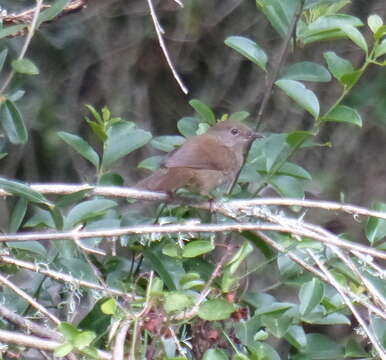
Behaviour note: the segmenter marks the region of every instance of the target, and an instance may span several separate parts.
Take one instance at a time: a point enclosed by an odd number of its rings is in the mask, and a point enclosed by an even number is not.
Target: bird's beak
[[[260,133],[254,132],[251,136],[254,140],[257,139],[265,138],[265,136]]]

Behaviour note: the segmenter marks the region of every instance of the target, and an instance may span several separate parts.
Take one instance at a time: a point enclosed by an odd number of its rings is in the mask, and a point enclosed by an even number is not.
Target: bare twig
[[[311,256],[318,266],[326,276],[329,279],[330,285],[331,283],[341,296],[344,301],[351,312],[363,329],[367,336],[369,340],[372,344],[382,360],[386,360],[386,352],[382,348],[377,339],[372,333],[368,327],[365,321],[362,317],[346,294],[343,290],[340,284],[326,267],[321,259],[310,250],[308,250],[309,255]]]
[[[38,349],[50,351],[54,351],[58,346],[62,345],[62,343],[57,341],[49,340],[45,340],[38,337],[27,335],[21,333],[8,331],[0,329],[0,341],[4,343],[10,343]],[[107,360],[112,360],[111,354],[101,350],[97,350],[98,355],[98,359]]]
[[[19,327],[23,328],[27,331],[44,338],[48,338],[59,341],[62,340],[62,336],[57,332],[49,328],[35,323],[12,311],[5,306],[0,303],[0,317],[1,317],[14,324],[19,326]]]
[[[131,301],[135,299],[140,299],[137,296],[107,287],[106,287],[84,280],[77,279],[70,275],[55,271],[49,269],[47,265],[43,264],[38,265],[33,263],[21,260],[8,256],[0,255],[0,262],[14,265],[18,267],[26,269],[39,273],[43,274],[54,279],[74,284],[77,286],[84,287],[101,291],[106,292],[111,295],[120,296],[125,298]]]
[[[21,297],[42,314],[49,318],[50,319],[56,324],[60,324],[60,320],[54,315],[49,312],[44,306],[40,304],[34,299],[24,291],[6,278],[1,273],[0,275],[0,283],[1,283],[8,287],[17,294]]]
[[[129,330],[130,324],[128,321],[126,321],[122,323],[122,324],[116,335],[115,343],[113,351],[113,359],[116,360],[123,360],[124,358],[124,345],[126,338],[128,330]]]
[[[166,60],[171,70],[173,75],[180,87],[182,91],[186,94],[188,93],[188,89],[187,88],[180,77],[173,64],[170,57],[163,38],[163,34],[164,32],[159,22],[153,5],[152,0],[147,0],[150,12],[151,17],[154,24],[159,43],[160,46],[164,54]]]

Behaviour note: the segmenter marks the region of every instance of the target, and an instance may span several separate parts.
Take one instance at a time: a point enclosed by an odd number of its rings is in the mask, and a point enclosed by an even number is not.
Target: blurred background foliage
[[[92,143],[96,143],[83,118],[86,113],[85,103],[100,108],[107,105],[115,116],[137,122],[139,126],[150,130],[156,135],[177,133],[176,124],[181,117],[191,115],[193,111],[188,102],[192,98],[200,99],[211,105],[219,118],[222,114],[243,110],[251,112],[251,124],[265,92],[265,76],[255,65],[225,45],[223,40],[232,35],[242,35],[253,39],[272,56],[278,53],[282,40],[257,9],[253,0],[185,0],[183,10],[172,0],[154,1],[160,21],[165,30],[165,39],[172,59],[191,93],[184,95],[174,79],[161,51],[145,0],[88,1],[87,7],[80,12],[64,16],[42,26],[34,37],[27,56],[40,68],[40,76],[22,76],[12,83],[15,88],[23,87],[27,92],[20,106],[30,132],[30,138],[26,146],[13,146],[4,140],[1,151],[6,151],[10,154],[2,160],[1,175],[31,182],[95,182],[94,168],[60,140],[56,133],[61,130],[79,134]],[[297,152],[295,161],[310,171],[315,180],[309,190],[314,197],[338,200],[344,195],[344,201],[367,205],[374,199],[383,199],[386,193],[384,157],[386,150],[386,68],[370,67],[345,102],[360,112],[364,121],[363,129],[342,124],[325,125],[321,134],[321,142],[331,142],[332,146],[318,147]],[[309,127],[311,118],[278,89],[274,87],[274,91],[261,130],[265,132],[285,132]],[[347,39],[328,43],[318,42],[296,50],[287,58],[287,63],[302,61],[324,62],[322,53],[331,50],[348,59],[356,66],[363,60],[363,52]],[[146,146],[127,157],[116,169],[125,179],[125,185],[131,185],[144,174],[135,168],[140,160],[157,152]],[[354,0],[344,11],[365,20],[369,14],[375,13],[386,19],[386,6],[382,0]],[[328,83],[311,83],[310,88],[317,93],[323,111],[335,101],[339,87],[336,81]],[[21,11],[34,5],[35,1],[3,0],[0,5],[10,13]],[[11,57],[16,55],[23,42],[22,36],[3,40],[1,46],[11,48]],[[364,35],[370,35],[370,30],[366,27]]]

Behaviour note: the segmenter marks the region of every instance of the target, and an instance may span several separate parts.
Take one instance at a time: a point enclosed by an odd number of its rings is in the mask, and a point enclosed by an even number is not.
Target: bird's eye
[[[238,135],[239,134],[239,130],[237,128],[233,128],[232,130],[231,128],[231,134],[234,135]]]

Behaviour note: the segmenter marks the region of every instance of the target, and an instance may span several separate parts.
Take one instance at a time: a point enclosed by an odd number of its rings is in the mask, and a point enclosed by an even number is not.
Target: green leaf
[[[383,39],[380,44],[377,45],[375,49],[375,57],[377,58],[386,54],[386,39]]]
[[[291,325],[288,329],[287,333],[285,334],[285,338],[287,339],[289,343],[295,347],[300,351],[305,348],[307,344],[307,340],[305,332],[302,326],[296,325]]]
[[[269,182],[278,194],[282,196],[282,197],[299,198],[301,199],[304,198],[304,185],[302,181],[291,176],[279,175],[280,176],[275,176],[270,179]]]
[[[59,332],[63,334],[66,339],[67,340],[71,341],[75,338],[78,333],[78,329],[73,325],[71,323],[65,322],[61,322],[58,327]]]
[[[376,32],[374,35],[374,38],[377,40],[381,39],[382,37],[386,35],[386,25],[382,25]]]
[[[8,53],[8,49],[7,48],[3,50],[0,53],[0,74],[2,70]]]
[[[278,313],[278,314],[286,312],[289,309],[294,307],[294,304],[290,303],[282,302],[278,302],[270,301],[270,302],[266,304],[262,304],[261,306],[256,309],[255,315],[272,314]]]
[[[39,70],[35,64],[30,60],[26,58],[22,58],[24,59],[19,59],[11,61],[11,65],[14,71],[18,73],[30,75],[37,75],[39,74]]]
[[[370,217],[367,222],[366,226],[365,231],[366,236],[371,245],[375,244],[386,236],[386,221],[375,217]],[[381,202],[375,202],[372,206],[372,210],[380,211],[386,213],[386,204]]]
[[[108,131],[108,138],[105,144],[102,166],[104,169],[108,169],[113,163],[128,154],[141,147],[150,141],[152,137],[150,133],[143,130],[134,128],[133,125],[125,121],[120,121],[110,127]]]
[[[45,247],[39,242],[37,241],[25,241],[21,242],[7,242],[7,246],[10,248],[14,249],[23,250],[30,253],[38,255],[45,259],[47,255],[47,251]]]
[[[274,29],[284,38],[285,38],[292,20],[299,5],[299,1],[295,0],[256,0],[257,5],[267,18],[270,22]]]
[[[91,187],[88,189],[82,190],[69,194],[64,195],[59,198],[56,202],[56,206],[59,207],[65,207],[73,204],[82,201],[87,194],[92,191],[93,187],[89,186]]]
[[[257,65],[265,71],[266,71],[266,66],[268,59],[267,55],[262,48],[253,41],[245,37],[239,36],[229,36],[225,41],[226,45],[232,48],[251,61]]]
[[[297,130],[299,131],[295,131],[288,133],[287,137],[287,141],[288,145],[292,148],[294,148],[306,143],[307,139],[315,135],[311,132],[309,131]]]
[[[98,217],[102,215],[108,210],[118,205],[115,201],[108,199],[94,199],[85,201],[74,206],[68,214],[65,220],[65,229],[69,230],[73,228],[76,224],[85,222]]]
[[[96,338],[96,334],[94,332],[85,330],[87,331],[82,331],[76,335],[74,340],[73,341],[73,345],[80,350],[90,345],[92,341]]]
[[[280,356],[278,354],[274,348],[270,345],[262,342],[258,342],[256,343],[248,346],[248,349],[251,353],[253,357],[253,360],[281,360]]]
[[[364,351],[364,350],[361,345],[357,343],[354,339],[350,339],[347,343],[345,347],[345,358],[366,358],[370,357],[370,355]]]
[[[351,321],[350,320],[347,316],[337,312],[335,313],[331,313],[326,315],[322,314],[317,310],[316,311],[302,317],[302,321],[306,322],[310,324],[329,325],[351,325]]]
[[[218,349],[208,349],[204,354],[202,358],[202,360],[228,360],[229,358],[225,352],[224,350]]]
[[[57,0],[47,9],[41,12],[39,15],[37,23],[37,27],[39,27],[43,21],[44,22],[49,21],[56,17],[63,9],[67,4],[70,0]]]
[[[274,314],[264,315],[261,317],[262,325],[266,327],[270,333],[276,337],[281,338],[287,333],[288,329],[291,324],[293,320],[293,318],[285,313],[281,314],[277,313],[278,314]]]
[[[59,346],[55,349],[54,354],[57,357],[64,357],[70,353],[74,348],[72,344],[68,343],[65,343]]]
[[[11,100],[6,100],[1,107],[0,117],[0,121],[5,132],[10,142],[14,144],[25,144],[28,139],[28,133],[22,116],[15,104]]]
[[[108,137],[106,133],[104,125],[96,122],[97,121],[92,121],[86,118],[86,120],[92,131],[99,139],[101,141],[104,143],[107,139]]]
[[[224,320],[228,319],[235,310],[234,306],[225,300],[223,299],[214,299],[212,300],[208,300],[202,304],[201,304],[199,308],[198,315],[201,319],[211,321],[215,321]]]
[[[185,139],[184,137],[176,135],[172,135],[170,136],[161,136],[155,137],[150,141],[150,145],[155,148],[162,151],[169,152],[173,150],[184,143]]]
[[[124,182],[124,180],[120,174],[108,172],[106,173],[105,173],[101,176],[99,181],[99,185],[116,186],[123,186]]]
[[[367,23],[372,32],[375,34],[378,30],[383,24],[383,20],[382,19],[379,15],[375,14],[373,14],[369,16],[367,20]]]
[[[113,315],[116,313],[117,309],[117,304],[115,299],[113,298],[109,298],[101,304],[101,311],[105,314],[109,315]]]
[[[307,25],[299,27],[297,34],[298,39],[304,44],[309,44],[318,41],[326,40],[343,38],[347,36],[341,29],[341,26],[349,25],[350,26],[355,27],[363,25],[360,19],[356,17],[344,14],[337,14],[333,15],[329,15],[323,16],[318,17],[315,21]]]
[[[21,31],[28,26],[26,25],[28,24],[19,24],[17,25],[7,26],[7,27],[0,29],[0,39],[10,36],[14,35]]]
[[[167,313],[177,312],[186,310],[192,306],[194,305],[195,301],[194,297],[186,294],[182,292],[175,291],[175,292],[166,293],[164,296],[164,308]]]
[[[307,334],[307,345],[303,353],[307,359],[320,360],[336,360],[344,358],[344,352],[342,346],[339,345],[326,336],[319,334],[314,334],[310,333],[312,334]]]
[[[208,105],[201,101],[196,99],[193,99],[189,101],[189,103],[195,110],[203,121],[210,125],[214,125],[216,123],[216,119],[215,115],[211,109]]]
[[[317,305],[319,305],[324,295],[324,287],[323,283],[319,280],[314,278],[309,282],[303,284],[299,292],[300,308],[299,308],[301,315],[306,315],[310,313]]]
[[[250,113],[246,111],[240,111],[238,112],[232,113],[229,118],[229,120],[236,121],[243,121],[250,116]]]
[[[157,273],[163,281],[169,290],[176,290],[179,283],[179,280],[185,273],[181,260],[162,254],[162,245],[156,244],[146,248],[143,253],[146,261]]]
[[[306,62],[301,62],[293,64],[286,68],[281,77],[281,78],[302,81],[327,82],[331,80],[331,76],[327,69],[323,66],[319,64],[311,62],[305,61]]]
[[[194,117],[182,117],[177,123],[177,127],[180,133],[185,137],[193,136],[197,134],[196,133],[198,129],[200,121],[198,118]]]
[[[345,24],[341,24],[340,28],[354,43],[364,51],[367,53],[368,51],[368,47],[365,39],[361,33],[358,29],[351,25]]]
[[[305,87],[302,83],[293,80],[281,79],[274,83],[279,87],[291,98],[300,106],[307,111],[316,119],[319,115],[319,102],[315,94],[310,90]]]
[[[355,70],[354,69],[352,65],[348,60],[344,59],[336,54],[335,52],[329,51],[331,52],[326,52],[324,53],[324,57],[327,63],[328,67],[328,68],[333,75],[337,80],[341,82],[342,76],[346,74],[351,73]]]
[[[180,287],[184,290],[192,289],[195,290],[201,290],[205,285],[206,284],[204,280],[202,280],[200,274],[196,272],[190,272],[181,277],[180,282]]]
[[[354,109],[350,107],[343,105],[338,105],[330,111],[325,115],[322,118],[323,121],[340,122],[342,122],[352,124],[357,126],[362,127],[362,120],[360,114]]]
[[[286,175],[294,177],[301,179],[310,180],[312,180],[312,177],[310,173],[303,168],[296,164],[288,162],[286,162],[280,167],[276,173],[278,175]]]
[[[163,160],[163,157],[161,156],[151,156],[153,157],[149,157],[141,161],[137,166],[138,168],[142,168],[147,169],[152,171],[157,170],[160,166]]]
[[[380,343],[385,349],[386,347],[386,320],[380,318],[373,315],[371,318],[371,326],[372,330]]]
[[[77,152],[94,165],[98,170],[99,166],[99,157],[95,150],[83,139],[76,135],[61,131],[57,133],[60,138],[69,145]]]
[[[8,231],[10,232],[8,233],[16,233],[19,229],[22,222],[25,216],[27,210],[28,202],[25,198],[20,198],[17,202],[11,214],[10,222]]]
[[[32,189],[27,185],[23,183],[15,181],[8,180],[0,177],[0,188],[7,192],[11,193],[11,194],[19,196],[31,202],[49,207],[53,207],[53,204],[48,201],[43,195],[36,191]]]
[[[191,258],[199,256],[207,253],[212,251],[215,247],[213,243],[209,241],[205,240],[194,240],[185,245],[183,249],[182,256],[186,258]]]
[[[357,70],[350,73],[344,74],[341,79],[342,84],[346,86],[347,87],[351,87],[357,82],[361,75],[362,75],[363,71],[359,70]]]

